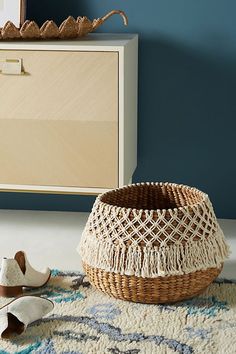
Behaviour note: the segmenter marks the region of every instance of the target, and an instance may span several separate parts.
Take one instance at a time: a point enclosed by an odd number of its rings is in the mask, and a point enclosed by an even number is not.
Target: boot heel
[[[6,286],[0,285],[0,296],[5,297],[15,297],[19,296],[23,294],[23,290],[22,286]]]

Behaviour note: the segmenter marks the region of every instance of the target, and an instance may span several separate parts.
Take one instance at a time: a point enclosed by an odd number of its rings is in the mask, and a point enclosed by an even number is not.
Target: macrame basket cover
[[[82,259],[84,268],[92,284],[103,292],[120,299],[146,303],[154,303],[173,302],[192,297],[202,292],[220,273],[223,263],[229,252],[223,233],[218,223],[210,201],[208,195],[196,189],[187,186],[170,183],[140,183],[107,192],[97,197],[83,233],[78,249]]]

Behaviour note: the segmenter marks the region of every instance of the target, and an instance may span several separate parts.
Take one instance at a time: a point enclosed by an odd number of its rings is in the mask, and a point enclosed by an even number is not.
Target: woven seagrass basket
[[[206,194],[196,189],[187,186],[170,183],[140,183],[107,192],[97,197],[91,213],[88,220],[78,249],[82,258],[84,269],[93,285],[98,289],[109,295],[120,299],[145,303],[163,303],[174,302],[189,298],[199,294],[218,276],[229,251],[222,232],[216,219],[210,200]]]

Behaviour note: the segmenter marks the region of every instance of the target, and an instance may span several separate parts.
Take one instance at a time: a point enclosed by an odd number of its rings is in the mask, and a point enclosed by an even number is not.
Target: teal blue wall
[[[59,22],[70,14],[75,16],[84,14],[92,18],[101,16],[109,10],[117,8],[125,10],[130,20],[128,29],[124,28],[119,17],[115,17],[102,27],[101,31],[126,32],[136,32],[140,34],[139,98],[139,130],[138,165],[134,181],[173,181],[195,186],[207,192],[210,196],[219,217],[236,218],[235,197],[236,165],[234,156],[236,145],[236,6],[235,0],[122,0],[29,0],[28,17],[41,23],[48,18],[52,18]],[[0,207],[59,210],[89,210],[94,198],[70,196],[17,195],[9,194],[2,194]]]

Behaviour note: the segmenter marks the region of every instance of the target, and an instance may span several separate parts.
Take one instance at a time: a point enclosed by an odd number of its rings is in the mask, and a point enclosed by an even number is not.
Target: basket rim
[[[137,183],[134,183],[118,188],[113,189],[108,191],[101,194],[97,197],[97,202],[105,208],[130,213],[131,211],[137,214],[145,212],[151,214],[155,212],[163,214],[167,212],[171,213],[175,213],[181,211],[186,211],[197,208],[204,205],[207,202],[209,202],[209,198],[208,194],[194,187],[189,186],[184,184],[179,184],[171,182],[141,182]],[[166,186],[177,187],[180,189],[184,189],[188,191],[194,192],[201,196],[202,200],[198,202],[178,207],[171,208],[165,209],[166,208],[160,209],[152,209],[134,208],[130,207],[130,208],[118,206],[116,205],[110,204],[101,200],[105,196],[118,191],[124,190],[124,191],[132,187],[138,187],[143,185],[150,186],[148,185],[157,186]]]

